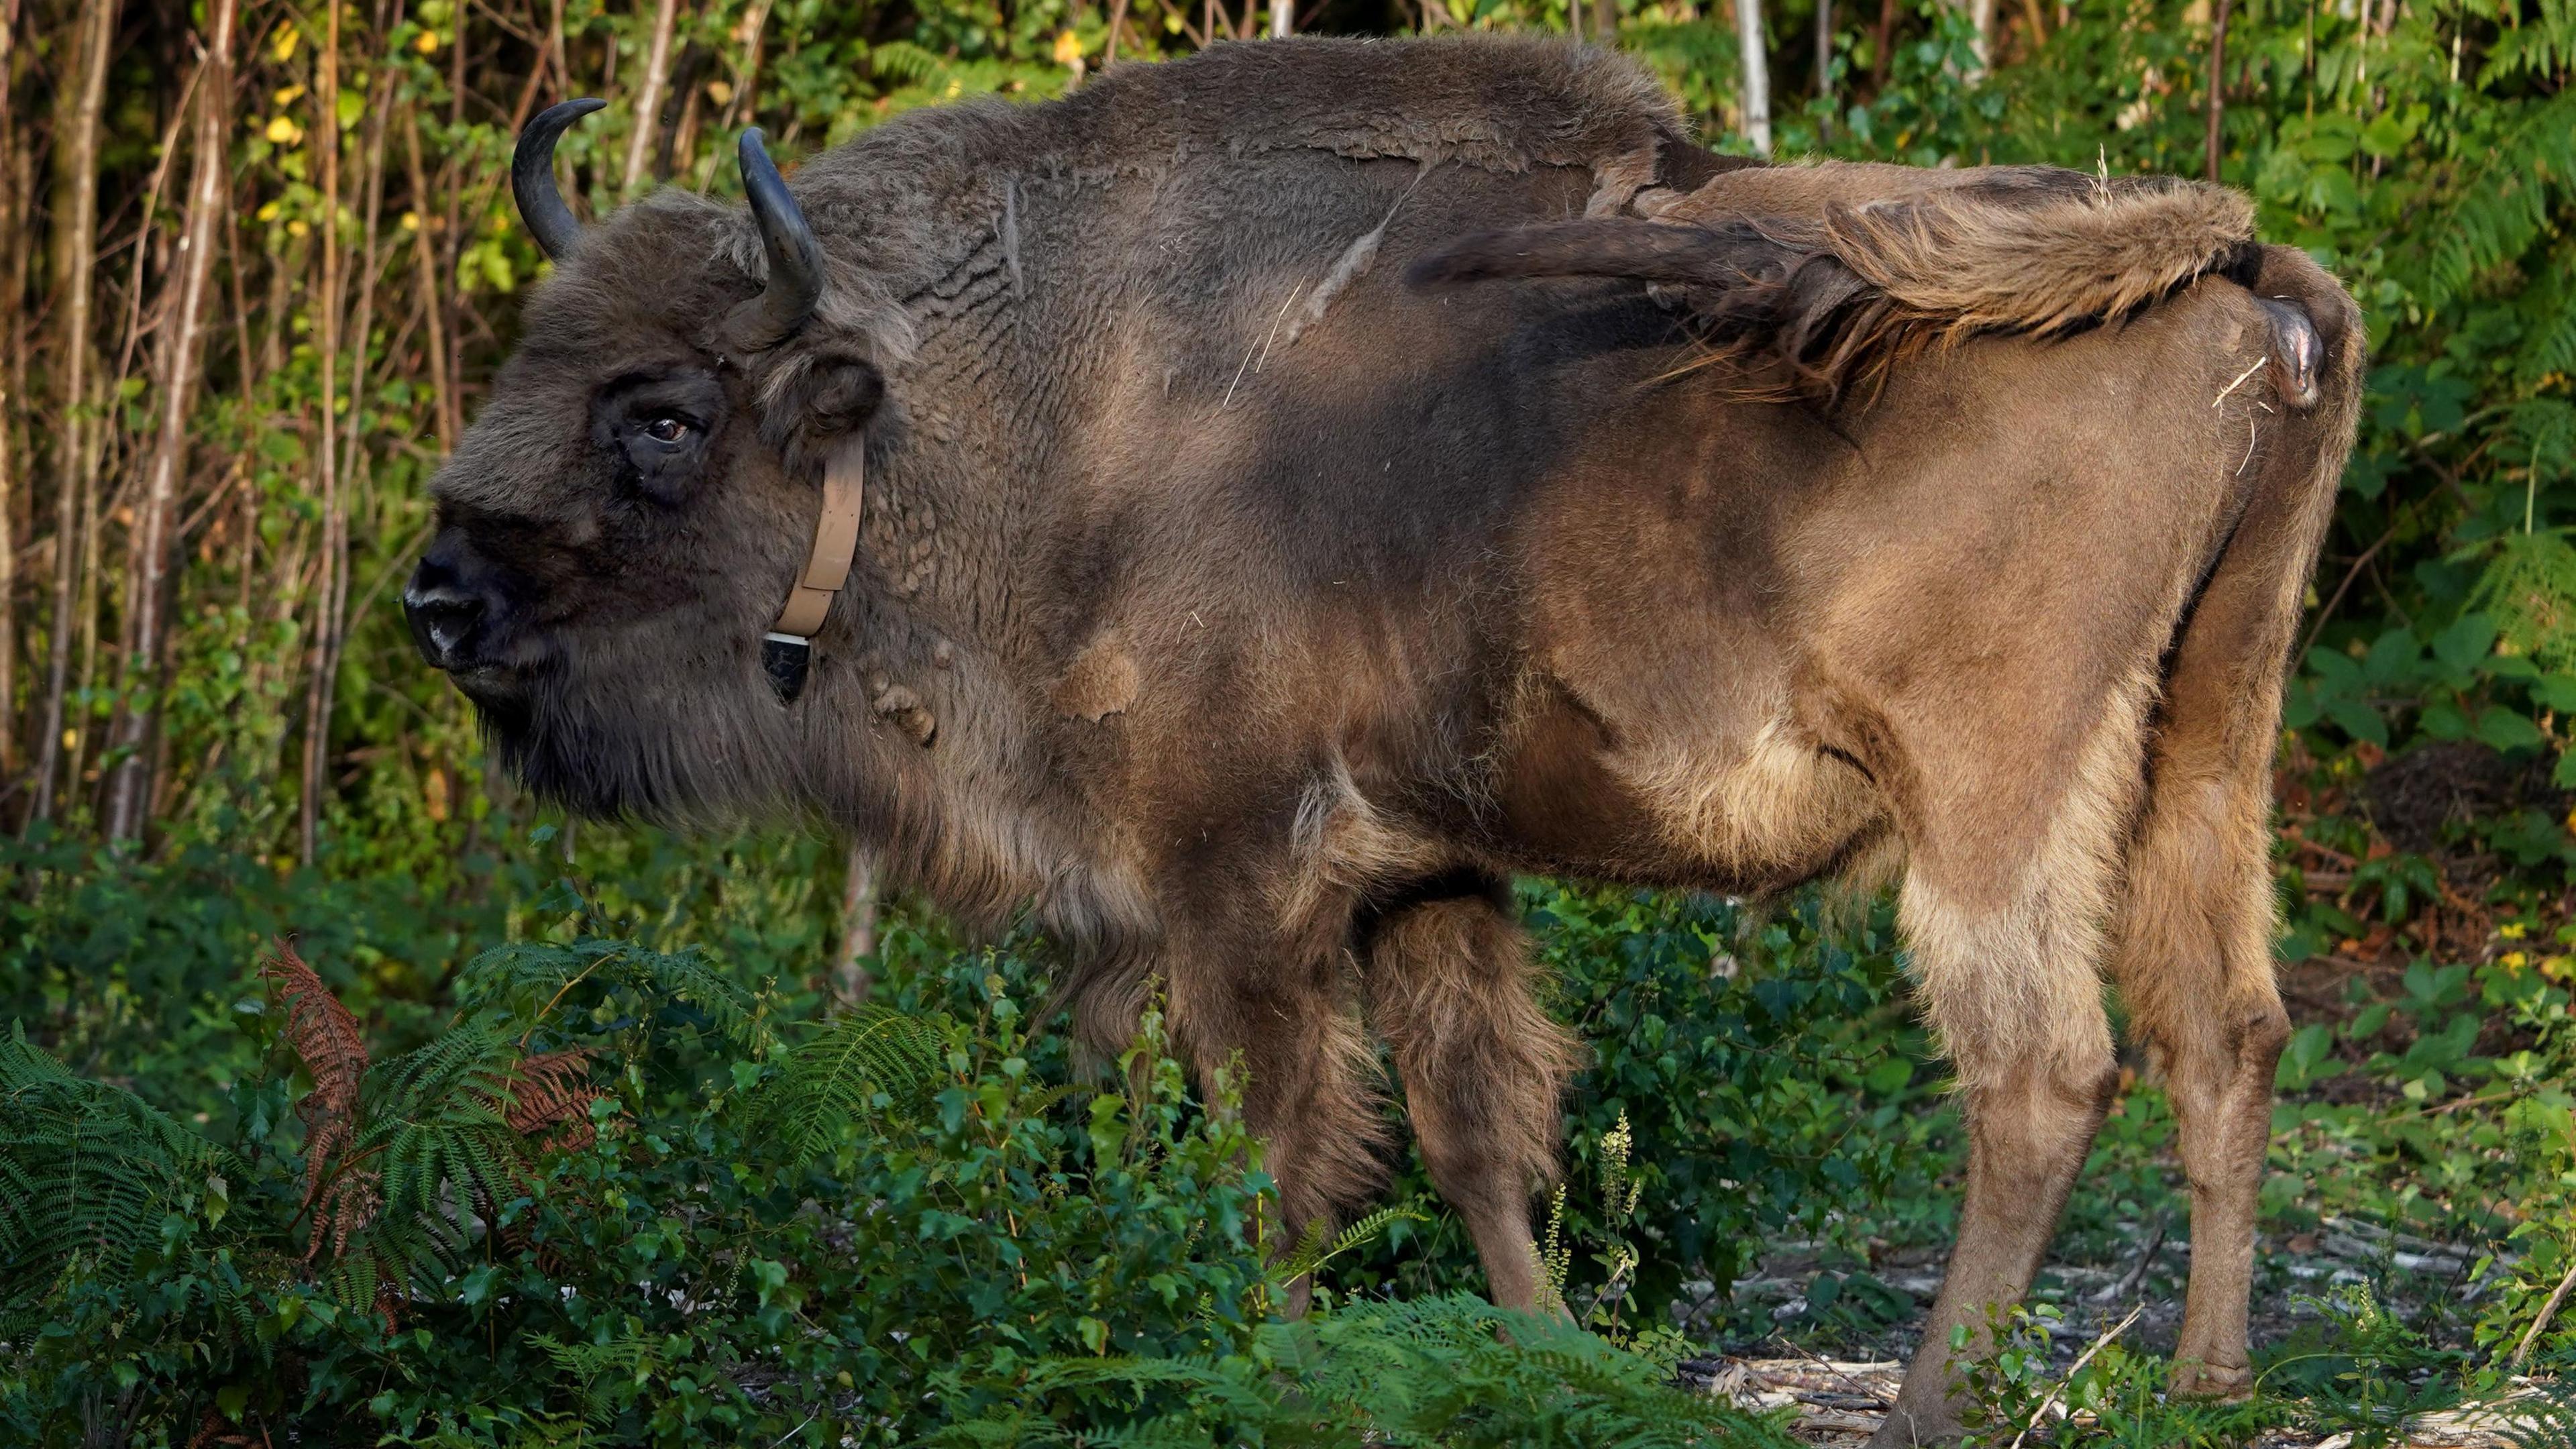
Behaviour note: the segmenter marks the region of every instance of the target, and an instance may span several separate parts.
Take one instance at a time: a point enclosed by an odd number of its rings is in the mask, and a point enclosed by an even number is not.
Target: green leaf
[[[2493,748],[2506,751],[2536,748],[2546,742],[2546,737],[2533,721],[2523,714],[2505,708],[2491,708],[2480,713],[2476,721],[2476,737]]]

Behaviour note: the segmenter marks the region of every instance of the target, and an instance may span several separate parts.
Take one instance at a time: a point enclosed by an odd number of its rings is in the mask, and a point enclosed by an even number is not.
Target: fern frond
[[[2530,533],[2506,535],[2498,541],[2498,551],[2473,586],[2468,607],[2489,612],[2496,617],[2499,637],[2514,651],[2553,671],[2576,667],[2576,551],[2563,530],[2542,530]]]
[[[260,976],[274,983],[287,1012],[286,1042],[313,1081],[313,1087],[296,1108],[306,1125],[304,1202],[309,1208],[322,1190],[332,1163],[348,1147],[355,1130],[355,1109],[370,1056],[358,1021],[299,956],[290,940],[281,938],[260,967]]]
[[[756,998],[695,947],[676,952],[658,952],[624,941],[586,939],[566,944],[537,941],[511,943],[480,954],[460,974],[457,999],[467,1009],[502,1005],[526,1021],[543,1021],[576,997],[577,989],[599,992],[622,989],[636,993],[655,1003],[687,1007],[710,1030],[753,1057],[766,1056],[772,1039]]]
[[[1378,1210],[1354,1222],[1328,1243],[1324,1241],[1322,1223],[1312,1224],[1308,1233],[1278,1269],[1280,1281],[1287,1282],[1311,1274],[1336,1258],[1356,1250],[1375,1240],[1397,1221],[1427,1222],[1425,1214],[1407,1205],[1399,1205]]]
[[[586,1079],[593,1053],[582,1047],[524,1057],[515,1064],[503,1096],[492,1103],[514,1133],[537,1144],[540,1151],[569,1151],[588,1146],[596,1137],[588,1114],[591,1105],[609,1095],[602,1089],[589,1085]]]
[[[2500,1431],[2501,1439],[2515,1449],[2563,1449],[2576,1442],[2576,1382],[2561,1381],[2541,1385],[2535,1397],[2498,1407],[2493,1417],[2506,1421]]]
[[[2564,247],[2547,269],[2545,281],[2531,290],[2525,302],[2537,316],[2527,327],[2516,370],[2523,387],[2538,388],[2553,375],[2563,377],[2576,374],[2576,285],[2569,285],[2570,272],[2576,272],[2576,256]]]
[[[772,1085],[776,1115],[790,1152],[802,1161],[825,1149],[845,1123],[864,1119],[881,1093],[900,1110],[914,1103],[938,1076],[945,1044],[944,1022],[915,1018],[881,1007],[863,1006],[834,1019],[789,1055],[781,1078]]]
[[[917,43],[905,40],[894,40],[871,46],[869,54],[871,69],[879,79],[900,84],[923,84],[933,79],[946,68],[942,58]]]
[[[2576,88],[2570,88],[2535,106],[2496,142],[2462,182],[2427,259],[2430,284],[2423,301],[2435,308],[2464,292],[2479,274],[2521,256],[2544,234],[2555,206],[2576,186]]]
[[[0,1315],[16,1316],[51,1291],[78,1255],[98,1270],[122,1278],[141,1249],[158,1245],[164,1212],[207,1191],[207,1179],[238,1169],[230,1155],[126,1090],[75,1076],[26,1040],[21,1026],[0,1042]]]

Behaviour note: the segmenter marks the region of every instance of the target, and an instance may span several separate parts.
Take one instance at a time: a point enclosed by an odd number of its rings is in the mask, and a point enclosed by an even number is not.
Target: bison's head
[[[827,463],[855,458],[863,428],[879,410],[889,328],[856,285],[830,281],[819,245],[752,130],[740,145],[749,212],[666,191],[584,228],[555,190],[551,151],[563,128],[601,103],[580,100],[544,112],[522,134],[512,174],[521,215],[558,269],[527,304],[521,344],[499,375],[489,403],[433,485],[440,525],[403,598],[419,650],[474,701],[504,760],[537,791],[586,812],[656,816],[728,814],[774,795],[795,776],[803,714],[823,701],[789,699],[763,669],[763,639],[807,561]]]

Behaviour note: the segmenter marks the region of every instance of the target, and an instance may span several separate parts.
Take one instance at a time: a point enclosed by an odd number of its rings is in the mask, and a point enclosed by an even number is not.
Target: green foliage
[[[1395,1444],[1461,1449],[1576,1449],[1716,1445],[1785,1449],[1797,1442],[1777,1428],[1710,1397],[1675,1390],[1664,1366],[1621,1350],[1557,1317],[1504,1312],[1470,1296],[1356,1304],[1296,1322],[1264,1324],[1241,1354],[1183,1358],[1062,1360],[1043,1366],[1031,1381],[1032,1401],[944,1431],[929,1442],[953,1446],[1063,1443],[1179,1446],[1351,1446]],[[1164,1406],[1126,1432],[1083,1432],[1042,1410],[1106,1392],[1141,1406]]]
[[[14,1029],[0,1044],[0,1333],[12,1333],[27,1324],[62,1279],[92,1263],[118,1272],[161,1242],[165,1215],[204,1212],[219,1220],[228,1207],[228,1178],[241,1170],[228,1154],[125,1089],[73,1075]]]
[[[23,1358],[0,1385],[0,1419],[43,1439],[78,1415],[92,1384],[122,1380],[130,1431],[184,1439],[208,1406],[235,1423],[452,1443],[496,1443],[581,1429],[620,1442],[668,1442],[706,1432],[781,1435],[811,1417],[875,1443],[1004,1402],[1049,1357],[1212,1350],[1241,1342],[1269,1288],[1250,1249],[1262,1184],[1240,1130],[1189,1103],[1150,1023],[1136,1095],[1089,1101],[1032,1073],[1007,962],[971,959],[916,988],[976,1002],[975,1013],[853,1052],[854,1029],[828,1025],[801,1049],[766,1045],[755,992],[727,982],[701,958],[581,939],[489,953],[467,975],[487,1001],[419,1047],[371,1065],[345,1134],[314,1113],[299,1151],[284,1072],[245,1083],[228,1212],[204,1212],[203,1167],[218,1149],[113,1089],[78,1081],[22,1047],[8,1061],[16,1092],[66,1097],[125,1135],[90,1126],[89,1178],[140,1187],[103,1203],[124,1253],[77,1255],[63,1281],[28,1281],[11,1306],[42,1311],[65,1352]],[[575,1094],[587,1132],[535,1135],[526,1121],[529,1040],[577,1033],[628,1047],[597,1052],[607,1094]],[[936,1090],[934,1109],[907,1131],[866,1113],[834,1117],[860,1059]],[[53,1117],[12,1111],[9,1162],[20,1181],[73,1171]],[[226,1267],[255,1331],[223,1339],[204,1294],[177,1288]],[[306,1212],[363,1175],[377,1184],[299,1256]],[[768,1129],[782,1103],[811,1129],[794,1144]],[[598,1019],[618,1007],[641,1008],[638,1022]],[[507,1009],[546,990],[534,1014]]]
[[[828,1148],[845,1123],[917,1109],[944,1063],[948,1023],[938,1018],[915,1018],[883,1007],[863,1004],[827,1021],[788,1055],[770,1088],[779,1140],[793,1157],[809,1160]]]
[[[1018,957],[968,954],[895,979],[891,1002],[776,1039],[766,989],[737,983],[705,955],[574,936],[487,951],[460,976],[461,1016],[418,1046],[367,1065],[353,1101],[334,1107],[339,1069],[307,994],[242,1017],[272,1068],[236,1087],[240,1141],[224,1149],[120,1090],[77,1078],[19,1041],[0,1060],[10,1110],[1,1169],[14,1191],[76,1192],[84,1211],[47,1220],[9,1200],[14,1264],[48,1249],[48,1270],[9,1279],[11,1320],[42,1327],[0,1376],[0,1428],[40,1441],[69,1431],[114,1383],[120,1434],[177,1443],[208,1422],[259,1434],[437,1444],[772,1442],[807,1425],[849,1442],[1652,1444],[1785,1443],[1755,1419],[1668,1387],[1668,1369],[1557,1320],[1511,1317],[1467,1300],[1348,1304],[1291,1326],[1271,1316],[1286,1278],[1323,1269],[1405,1214],[1390,1210],[1264,1270],[1259,1249],[1268,1186],[1231,1103],[1193,1100],[1153,1009],[1109,1089],[1077,1077],[1019,1004],[1032,984]],[[584,1067],[578,1088],[544,1062]]]
[[[1266,1268],[1258,1144],[1187,1089],[1154,1017],[1114,1078],[1071,1061],[1025,938],[974,956],[916,909],[890,912],[871,1007],[823,1020],[816,970],[834,933],[838,856],[803,835],[695,843],[599,826],[560,836],[485,768],[462,700],[411,662],[384,593],[422,537],[440,391],[478,388],[542,264],[496,188],[521,94],[603,91],[612,108],[564,141],[564,173],[594,211],[621,201],[653,9],[572,0],[549,50],[545,7],[418,0],[376,34],[343,8],[342,115],[317,112],[321,15],[300,11],[258,35],[239,66],[235,317],[197,396],[207,494],[181,550],[167,682],[106,667],[73,690],[64,824],[0,839],[0,1118],[0,1296],[0,1438],[47,1443],[106,1416],[138,1442],[185,1442],[209,1423],[317,1443],[895,1442],[1677,1443],[1771,1432],[1659,1389],[1671,1311],[1747,1343],[1781,1324],[1728,1290],[1791,1233],[1817,1261],[1786,1321],[1815,1341],[1864,1340],[1913,1311],[1882,1259],[1947,1235],[1958,1126],[1911,1024],[1885,909],[1834,929],[1811,900],[1760,918],[1720,902],[1529,883],[1521,901],[1590,1062],[1567,1101],[1567,1184],[1550,1218],[1550,1282],[1584,1327],[1505,1319],[1457,1295],[1480,1285],[1469,1243],[1408,1156],[1391,1209]],[[2289,701],[2292,769],[2349,792],[2383,752],[2466,742],[2576,778],[2576,245],[2569,241],[2576,5],[2342,6],[2236,5],[2219,169],[2258,197],[2266,236],[2306,247],[2353,284],[2373,342],[2361,441],[2332,530]],[[2474,959],[2434,938],[2292,1038],[2262,1204],[2274,1238],[2338,1213],[2480,1243],[2485,1296],[2413,1324],[2347,1292],[2244,1410],[2162,1403],[2163,1361],[2116,1342],[2063,1381],[2045,1313],[2006,1321],[1979,1432],[2011,1442],[2053,1387],[2077,1417],[2039,1429],[2059,1443],[2218,1444],[2285,1421],[2385,1438],[2406,1414],[2459,1397],[2527,1335],[2570,1265],[2568,1082],[2576,1071],[2562,894],[2576,860],[2562,805],[2451,822],[2439,850],[2388,850],[2358,809],[2301,823],[2338,864],[2284,848],[2291,958],[2469,911],[2527,911],[2532,928]],[[2201,170],[2208,7],[2183,0],[2011,7],[1982,66],[1963,5],[1842,6],[1827,95],[1800,79],[1811,0],[1766,4],[1783,148],[1924,164],[2039,161],[2120,172]],[[724,191],[728,132],[758,122],[789,163],[915,105],[1056,94],[1107,48],[1107,11],[1069,2],[722,0],[682,11],[672,49],[705,65],[663,118],[674,183]],[[352,634],[333,691],[316,860],[294,865],[305,681],[318,617],[315,418],[330,407],[347,430]],[[342,247],[361,233],[356,176],[376,117],[392,117],[374,321],[354,322],[326,399],[311,290],[323,217],[317,136],[340,130]],[[241,963],[288,931],[369,1029],[370,1058],[347,1107],[314,1112],[315,1073]],[[2144,1088],[2111,1120],[2070,1220],[2079,1247],[2177,1212],[2170,1112]],[[1658,67],[1723,147],[1738,144],[1737,41],[1727,8],[1625,3],[1617,40]],[[157,697],[168,777],[147,843],[97,846],[95,745],[119,710]],[[153,400],[133,375],[93,399],[52,399],[42,350],[14,443],[48,517],[66,417],[110,420],[102,476],[123,479]],[[155,167],[177,46],[140,39],[119,79],[103,182],[109,216],[130,216]],[[1125,8],[1121,60],[1181,53],[1209,40],[1214,7],[1149,0]],[[113,655],[125,524],[108,514],[79,625]],[[1465,28],[1564,27],[1557,0],[1464,0],[1443,8]],[[1295,1326],[1271,1318],[1284,1279],[1313,1270],[1326,1312]],[[428,367],[416,284],[450,324],[452,378]],[[2576,1354],[2576,1314],[2562,1307],[2532,1348],[2542,1366]],[[22,701],[52,607],[19,616]],[[399,162],[417,130],[424,194]],[[99,316],[160,315],[120,295]]]
[[[1923,1042],[1896,998],[1898,971],[1890,914],[1882,905],[1837,934],[1822,901],[1808,896],[1765,918],[1712,898],[1530,884],[1520,897],[1553,978],[1551,1009],[1589,1044],[1590,1059],[1567,1102],[1567,1189],[1557,1208],[1563,1241],[1639,1245],[1617,1310],[1639,1324],[1659,1321],[1675,1304],[1719,1304],[1767,1235],[1794,1226],[1814,1231],[1852,1231],[1859,1208],[1891,1180]],[[1471,1245],[1452,1219],[1394,1226],[1346,1277],[1411,1296],[1481,1287]],[[1562,1264],[1578,1305],[1622,1270],[1599,1256]],[[1398,1201],[1438,1200],[1419,1164],[1408,1163],[1393,1189]]]

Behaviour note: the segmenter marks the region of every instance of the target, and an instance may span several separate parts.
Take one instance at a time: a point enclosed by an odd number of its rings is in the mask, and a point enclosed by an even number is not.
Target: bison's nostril
[[[418,646],[425,659],[435,667],[452,670],[468,662],[486,609],[482,599],[443,583],[426,586],[416,579],[402,600]]]

